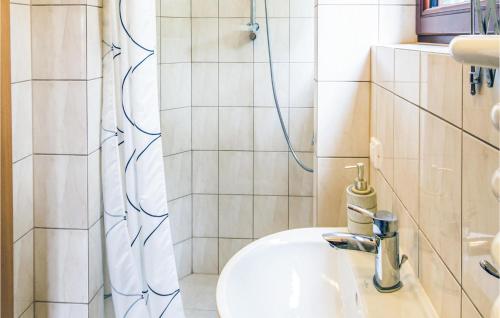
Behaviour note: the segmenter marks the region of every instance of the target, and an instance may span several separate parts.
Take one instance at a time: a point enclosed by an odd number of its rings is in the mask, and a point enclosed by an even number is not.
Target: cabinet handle
[[[481,260],[479,264],[485,271],[494,277],[498,279],[500,279],[500,275],[496,268],[489,262],[486,260]]]

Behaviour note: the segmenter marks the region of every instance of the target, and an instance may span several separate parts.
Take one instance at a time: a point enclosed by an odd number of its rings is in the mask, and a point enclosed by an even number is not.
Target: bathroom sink
[[[342,228],[309,228],[286,231],[271,235],[258,240],[239,251],[226,265],[220,276],[217,288],[217,307],[221,318],[282,318],[325,318],[344,317],[348,318],[367,317],[402,317],[409,318],[438,317],[430,301],[409,265],[405,264],[401,271],[402,288],[398,292],[382,294],[377,291],[372,282],[374,271],[374,254],[334,249],[322,239],[322,234],[335,231],[346,231]]]

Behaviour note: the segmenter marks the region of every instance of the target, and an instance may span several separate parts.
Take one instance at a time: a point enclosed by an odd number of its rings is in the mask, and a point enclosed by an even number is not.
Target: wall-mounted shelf
[[[456,37],[450,44],[450,50],[453,57],[457,62],[489,68],[499,68],[500,62],[500,35],[465,35]]]

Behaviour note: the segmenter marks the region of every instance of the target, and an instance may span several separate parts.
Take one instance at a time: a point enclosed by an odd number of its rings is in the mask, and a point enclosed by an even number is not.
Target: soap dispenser
[[[351,185],[346,188],[346,203],[358,206],[371,211],[376,211],[377,207],[377,201],[375,189],[369,185],[365,178],[365,165],[362,163],[358,163],[353,166],[346,166],[345,169],[357,169],[357,176]],[[346,207],[348,228],[349,232],[354,234],[373,235],[372,219],[359,213],[354,212]]]

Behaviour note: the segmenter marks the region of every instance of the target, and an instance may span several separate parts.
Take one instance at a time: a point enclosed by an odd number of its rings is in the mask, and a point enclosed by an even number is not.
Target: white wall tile
[[[94,298],[103,285],[103,266],[107,266],[103,262],[103,256],[102,258],[103,250],[103,226],[102,221],[97,221],[89,230],[89,247],[88,245],[89,251],[88,253],[89,257],[88,261],[89,263],[89,300]]]
[[[305,1],[303,0],[290,0],[290,16],[293,17],[306,17],[313,18],[314,16],[314,1],[310,0]]]
[[[288,196],[254,196],[254,238],[260,238],[270,234],[280,232],[288,229],[288,212],[289,214],[288,205]]]
[[[192,17],[218,17],[219,8],[218,7],[218,0],[192,0]]]
[[[168,205],[169,209],[169,216],[171,227],[172,239],[175,245],[176,244],[192,237],[192,200],[191,196],[186,196],[181,198],[169,201]]]
[[[378,42],[378,6],[374,5],[360,5],[356,6],[346,5],[339,5],[337,6],[325,6],[320,9],[318,13],[318,80],[341,81],[370,81],[370,46]],[[353,35],[356,35],[356,41],[352,41]],[[352,18],[354,13],[357,18]]]
[[[252,152],[226,151],[221,151],[219,154],[219,194],[253,194],[253,158],[254,156]]]
[[[271,81],[269,63],[254,63],[254,106],[264,106],[275,107],[275,103]],[[275,80],[275,86],[280,107],[289,107],[289,63],[273,63],[273,67]]]
[[[66,317],[79,318],[88,318],[88,305],[84,304],[57,303],[44,302],[35,302],[35,316],[42,318],[62,318]]]
[[[241,249],[253,241],[250,239],[219,239],[219,272],[221,272],[225,265],[233,255],[237,253]]]
[[[376,91],[377,107],[377,129],[376,136],[381,143],[382,146],[381,151],[381,157],[380,170],[391,186],[394,184],[394,101],[395,97],[394,94],[382,88],[377,87]]]
[[[10,4],[10,25],[11,47],[11,82],[17,82],[31,79],[31,28],[30,5]]]
[[[301,168],[290,153],[289,155],[289,195],[306,196],[313,196],[313,173],[308,172]],[[297,153],[297,155],[302,162],[308,167],[313,168],[314,153]]]
[[[217,107],[192,107],[192,150],[217,150],[219,146],[218,140],[219,136],[218,128],[219,124],[219,112]]]
[[[34,210],[35,226],[40,227],[63,228],[76,228],[83,229],[87,228],[88,217],[87,214],[87,161],[86,157],[78,156],[69,156],[35,155],[34,160]]]
[[[192,239],[189,239],[175,245],[174,244],[174,249],[178,278],[181,279],[186,276],[192,273]]]
[[[248,19],[242,18],[219,18],[219,62],[253,62],[253,44],[248,35]]]
[[[253,150],[253,109],[249,107],[228,107],[219,109],[219,150]]]
[[[171,200],[190,194],[192,192],[191,185],[191,169],[192,165],[191,160],[191,152],[185,152],[178,154],[169,156],[164,158],[165,170],[165,174],[167,190],[168,199]]]
[[[161,63],[172,63],[191,62],[191,18],[161,18]]]
[[[101,185],[101,160],[100,151],[96,151],[87,157],[87,198],[88,220],[88,224],[89,226],[93,224],[102,217],[103,213]]]
[[[270,108],[262,108],[254,108],[254,138],[255,142],[254,151],[284,151],[288,150],[276,109]],[[288,127],[288,108],[283,108],[281,110],[285,127]]]
[[[35,229],[35,301],[88,303],[88,295],[88,231],[83,230]]]
[[[193,238],[193,273],[214,274],[218,274],[218,238]]]
[[[299,228],[313,227],[313,197],[289,197],[289,225],[290,229]]]
[[[12,103],[11,107],[12,115],[12,159],[14,162],[25,157],[33,152],[32,109],[32,83],[29,81],[18,83],[11,85]]]
[[[290,22],[288,18],[269,18],[268,23],[269,23],[270,39],[272,58],[272,62],[275,63],[283,62],[285,63],[290,61]],[[266,20],[261,18],[257,18],[256,21],[259,25],[259,30],[257,34],[257,37],[254,42],[254,49],[255,55],[254,62],[263,62],[267,63],[269,62],[267,34],[267,27]]]
[[[34,6],[31,8],[32,18],[32,70],[34,79],[86,79],[86,6]]]
[[[314,101],[314,63],[290,63],[290,107],[313,107]]]
[[[33,147],[35,153],[50,154],[87,154],[87,125],[86,82],[82,81],[33,81]]]
[[[318,112],[318,125],[317,148],[318,156],[323,157],[330,157],[339,156],[346,157],[351,156],[368,157],[369,123],[369,118],[370,86],[368,83],[351,83],[340,82],[336,83],[319,83],[318,88],[318,103],[319,107]]]
[[[288,152],[254,152],[254,188],[255,194],[264,195],[288,195]]]
[[[416,23],[416,5],[407,6],[409,5],[379,5],[379,43],[393,44],[406,43],[413,43],[417,42],[416,29],[415,27]]]
[[[219,66],[219,106],[253,106],[253,65],[250,63],[221,63]],[[238,78],[237,82],[234,78]]]
[[[161,108],[164,109],[178,108],[180,107],[191,106],[191,63],[176,63],[174,64],[162,64],[160,69],[161,75]]]
[[[192,106],[218,106],[219,96],[219,78],[218,63],[192,63]]]
[[[219,195],[219,237],[228,238],[253,238],[253,197],[249,195]]]
[[[34,157],[30,156],[22,160],[13,164],[13,240],[15,241],[25,234],[33,227],[33,158]]]
[[[102,8],[98,8],[90,5],[86,7],[87,13],[86,30],[87,34],[86,43],[86,65],[87,79],[94,79],[102,76],[102,36],[101,32],[102,28]]]
[[[219,169],[218,164],[219,166],[218,151],[193,151],[193,193],[202,194],[217,194],[219,186],[218,181]]]
[[[161,111],[161,121],[163,149],[164,155],[169,155],[191,150],[191,108],[187,107],[182,108]]]
[[[219,204],[218,195],[212,195],[195,194],[193,197],[193,237],[218,237],[218,208]]]
[[[395,49],[395,77],[394,92],[399,96],[419,106],[420,96],[419,88],[420,90],[420,51],[405,50]]]
[[[288,17],[290,14],[289,10],[290,4],[290,0],[272,0],[274,1],[267,0],[267,4],[268,14],[269,17]],[[265,1],[263,0],[256,0],[256,4],[257,14],[258,17],[265,17],[265,5],[264,7]]]
[[[290,34],[293,34],[293,37],[290,37],[290,62],[314,62],[315,60],[314,47],[315,49],[314,32],[314,19],[310,18],[291,18],[290,21]]]
[[[171,17],[190,17],[191,13],[191,0],[161,0],[161,15]]]
[[[91,153],[100,148],[101,118],[102,98],[102,79],[96,79],[87,82],[87,153]]]
[[[219,0],[219,17],[250,17],[250,0],[240,0],[236,1],[232,0]]]
[[[14,274],[13,278],[14,288],[13,292],[14,302],[14,317],[19,317],[32,303],[34,298],[33,297],[34,262],[33,257],[33,231],[30,231],[17,241],[14,243],[13,250],[13,268]]]
[[[290,118],[289,135],[293,146],[296,151],[313,151],[314,149],[313,141],[314,137],[314,114],[312,108],[290,108]]]
[[[192,18],[192,54],[193,62],[218,62],[219,58],[219,23],[217,18]]]

